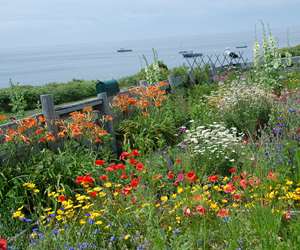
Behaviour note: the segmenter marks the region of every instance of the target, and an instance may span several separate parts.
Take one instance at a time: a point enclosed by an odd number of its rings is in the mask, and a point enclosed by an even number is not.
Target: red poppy
[[[120,156],[121,161],[122,160],[125,160],[126,158],[130,156],[131,155],[127,152],[122,152]]]
[[[206,210],[203,206],[199,205],[197,207],[196,205],[196,210],[200,215],[204,215],[206,211]]]
[[[197,177],[194,171],[191,171],[187,173],[186,176],[187,180],[190,182],[195,182],[197,178]]]
[[[234,185],[232,185],[234,184],[230,182],[226,184],[223,189],[225,193],[233,193],[236,189]]]
[[[140,155],[139,151],[136,149],[134,149],[131,153],[132,155],[136,157]]]
[[[95,165],[100,166],[104,165],[105,164],[105,160],[96,160],[95,163]]]
[[[38,129],[35,131],[35,135],[41,135],[39,134],[43,133],[43,129]]]
[[[89,193],[90,196],[94,198],[97,196],[97,192],[95,191],[93,191]]]
[[[125,165],[121,163],[114,165],[114,169],[117,170],[125,170]]]
[[[128,177],[126,173],[127,172],[122,172],[121,177],[120,175],[120,179],[128,179]]]
[[[102,181],[107,181],[108,180],[108,176],[106,175],[103,175],[99,176],[99,179]]]
[[[107,167],[104,169],[108,172],[112,172],[115,171],[115,167],[114,166],[116,165],[112,165]]]
[[[247,187],[247,180],[246,179],[242,179],[241,181],[240,179],[240,186],[245,190]]]
[[[140,181],[139,178],[133,178],[132,177],[131,182],[130,184],[132,188],[136,188],[138,185]]]
[[[125,186],[122,190],[122,194],[126,195],[130,194],[130,193],[132,189],[132,187],[128,186],[126,188]]]
[[[174,174],[172,171],[168,171],[167,176],[168,179],[170,180],[174,179],[175,175]]]
[[[8,248],[7,244],[7,240],[2,238],[0,238],[0,250],[7,250],[7,246]]]
[[[176,161],[176,164],[181,164],[182,162],[182,160],[180,159],[176,159],[175,163]]]
[[[58,197],[58,201],[61,202],[65,201],[66,199],[67,198],[63,195],[59,195]]]
[[[234,174],[232,173],[236,173],[236,171],[237,171],[235,167],[231,167],[233,168],[229,168],[229,171],[228,169],[229,173]]]
[[[90,175],[86,175],[84,176],[80,176],[76,177],[76,184],[87,185],[92,185],[94,182],[95,181],[94,178],[93,179]]]
[[[256,177],[253,177],[249,178],[248,182],[252,187],[257,186],[260,184],[260,179]]]
[[[212,175],[214,176],[209,176],[208,179],[209,182],[217,182],[218,180],[218,176],[216,175]]]
[[[139,171],[142,171],[144,169],[144,165],[140,162],[139,161],[136,165],[136,169]]]
[[[223,208],[218,211],[217,216],[222,218],[230,216],[229,215],[229,210],[224,208]]]
[[[134,166],[139,162],[135,159],[133,158],[130,158],[129,161],[130,164]]]
[[[271,171],[270,170],[267,176],[267,179],[274,181],[277,180],[277,174]]]
[[[239,194],[233,194],[232,196],[234,200],[240,201],[239,200],[241,199],[241,195]]]
[[[232,181],[236,182],[240,180],[240,176],[233,176],[232,179]]]
[[[39,139],[40,144],[41,143],[45,143],[46,142],[46,138],[44,137],[43,137]]]

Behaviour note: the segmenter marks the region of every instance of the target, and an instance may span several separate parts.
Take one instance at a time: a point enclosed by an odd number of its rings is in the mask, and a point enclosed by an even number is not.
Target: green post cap
[[[116,95],[120,91],[118,82],[117,80],[113,80],[101,81],[98,80],[96,83],[96,93],[98,94],[104,92],[108,93],[107,94],[107,96],[111,96]]]

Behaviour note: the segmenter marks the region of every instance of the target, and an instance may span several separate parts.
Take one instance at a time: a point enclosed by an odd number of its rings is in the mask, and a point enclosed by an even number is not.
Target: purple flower
[[[181,133],[185,133],[187,129],[185,126],[183,126],[179,128],[179,132]]]

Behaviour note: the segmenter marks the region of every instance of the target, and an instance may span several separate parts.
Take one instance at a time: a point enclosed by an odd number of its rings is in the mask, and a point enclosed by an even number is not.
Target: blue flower
[[[33,222],[32,221],[32,220],[27,218],[22,218],[21,221],[27,223]]]
[[[117,239],[116,236],[115,237],[114,235],[110,237],[110,241],[112,242],[116,240]]]
[[[59,231],[58,229],[54,229],[53,231],[52,229],[52,233],[55,235],[58,235]]]
[[[89,248],[89,244],[86,242],[82,242],[84,243],[80,243],[79,242],[78,247],[80,250]]]
[[[295,113],[296,111],[297,110],[293,108],[289,108],[288,111],[290,113]]]
[[[144,250],[146,248],[142,245],[138,245],[140,246],[137,246],[136,250]]]
[[[88,221],[88,223],[92,225],[93,224],[96,222],[94,220],[89,218]]]

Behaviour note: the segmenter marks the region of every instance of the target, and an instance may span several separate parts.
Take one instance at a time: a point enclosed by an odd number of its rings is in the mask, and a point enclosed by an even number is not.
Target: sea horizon
[[[88,80],[100,80],[117,79],[137,73],[145,64],[142,58],[144,54],[150,62],[153,60],[152,52],[153,47],[157,52],[160,60],[164,61],[170,68],[186,64],[185,60],[179,52],[182,50],[192,51],[206,55],[217,54],[222,54],[227,47],[236,52],[236,46],[247,46],[247,49],[241,49],[248,61],[251,61],[252,55],[252,50],[255,39],[255,32],[243,32],[203,35],[193,35],[178,37],[173,37],[146,39],[128,41],[79,43],[67,44],[16,47],[14,48],[0,48],[0,88],[9,87],[9,79],[22,85],[42,85],[53,82],[66,82],[73,79]],[[286,47],[288,44],[292,46],[300,43],[300,29],[295,29],[288,38],[285,31],[277,31],[273,33],[278,42],[279,47]],[[132,52],[120,53],[116,51],[121,48],[132,49]]]

